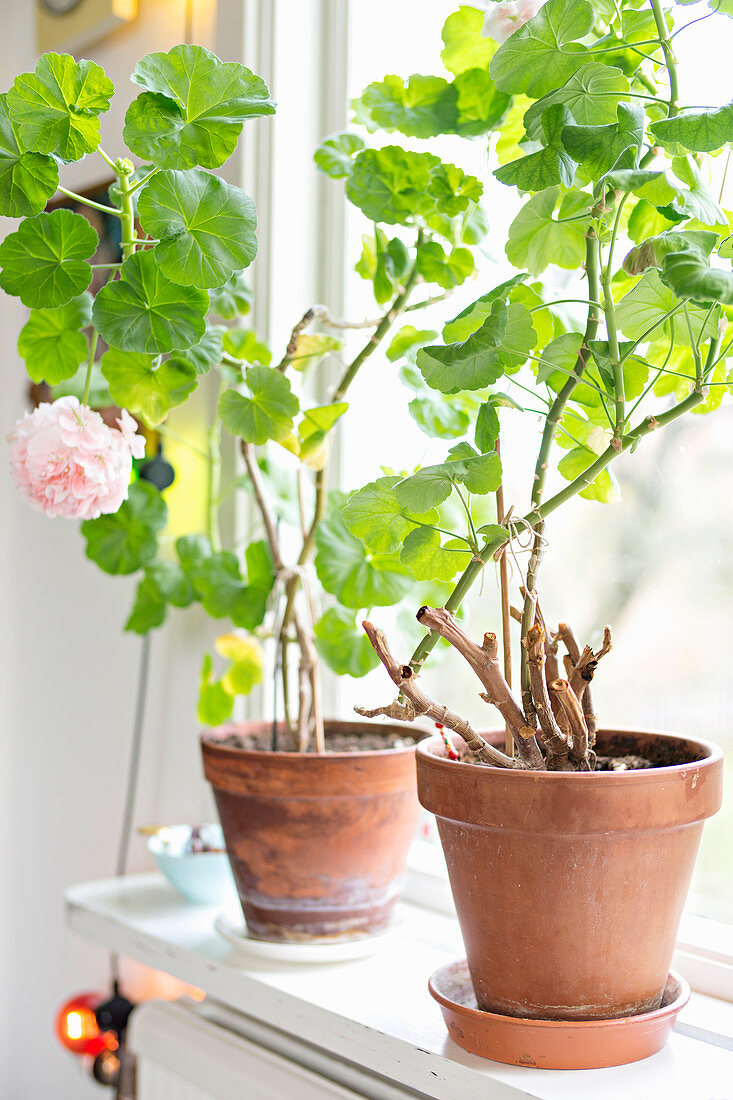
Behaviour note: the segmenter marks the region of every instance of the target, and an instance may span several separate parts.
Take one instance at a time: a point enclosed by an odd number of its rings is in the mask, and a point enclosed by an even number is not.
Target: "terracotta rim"
[[[529,774],[536,781],[548,783],[560,778],[564,781],[579,782],[614,782],[619,784],[644,781],[649,781],[652,775],[676,775],[697,765],[710,764],[723,759],[723,751],[717,744],[700,739],[654,730],[603,728],[599,732],[599,736],[614,735],[631,737],[640,734],[668,741],[682,742],[700,750],[704,755],[684,763],[620,772],[605,771],[591,772],[577,772],[529,771],[522,769],[496,769],[504,779],[510,782],[524,781]],[[445,769],[460,767],[482,772],[486,772],[486,765],[454,761],[434,750],[443,748],[442,739],[433,735],[419,741],[416,746],[417,754],[428,758],[433,766]],[[480,731],[486,739],[504,738],[504,731]]]
[[[673,1001],[652,1011],[631,1016],[580,1020],[555,1020],[509,1016],[482,1010],[451,999],[437,987],[436,982],[444,972],[457,966],[455,962],[442,965],[429,977],[428,988],[431,995],[439,1004],[457,1015],[486,1021],[487,1025],[496,1023],[503,1024],[507,1023],[524,1027],[529,1031],[535,1029],[548,1030],[581,1030],[628,1026],[630,1021],[642,1023],[651,1022],[679,1013],[689,1001],[691,994],[691,988],[685,978],[676,971],[669,971],[668,983],[673,981],[679,984],[679,990]],[[464,959],[460,965],[465,966],[468,974],[467,965]]]
[[[388,726],[380,726],[371,723],[326,718],[325,725],[327,733],[337,727],[347,732],[387,735],[395,730],[403,732],[414,739],[411,745],[381,749],[360,750],[352,752],[328,752],[324,754],[251,748],[246,749],[220,743],[221,739],[233,733],[243,737],[242,730],[246,728],[250,735],[270,732],[273,725],[269,722],[253,722],[231,723],[202,731],[199,738],[201,746],[205,745],[236,758],[249,757],[257,758],[270,757],[277,762],[315,760],[323,761],[324,757],[334,761],[354,760],[366,757],[385,757],[413,753],[421,742],[432,736],[432,731],[418,728],[406,723],[391,720]],[[256,730],[254,726],[262,726],[261,730]]]

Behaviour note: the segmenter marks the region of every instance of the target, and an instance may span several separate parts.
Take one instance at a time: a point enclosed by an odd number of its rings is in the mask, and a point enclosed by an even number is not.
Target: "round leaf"
[[[338,675],[347,675],[357,678],[362,677],[378,665],[379,661],[368,639],[362,630],[357,627],[354,614],[340,607],[334,607],[325,613],[315,626],[316,647],[320,655],[329,667]]]
[[[249,312],[252,299],[252,294],[242,273],[237,273],[223,285],[210,291],[210,305],[211,313],[226,320],[232,320]]]
[[[497,51],[491,61],[490,72],[498,88],[509,93],[523,92],[535,100],[564,84],[583,64],[587,57],[587,48],[578,42],[590,32],[594,21],[593,6],[585,0],[549,0],[536,15],[511,35]]]
[[[155,255],[164,274],[172,281],[181,285],[208,288],[221,286],[236,272],[250,265],[257,252],[255,205],[243,191],[206,172],[196,169],[187,172],[167,171],[158,173],[144,188],[138,202],[139,217],[144,230],[161,242],[155,247]]]
[[[46,154],[54,154],[64,161],[75,161],[97,148],[100,140],[99,115],[109,109],[114,86],[100,66],[88,60],[75,61],[69,54],[46,53],[40,58],[33,73],[22,74],[16,78],[7,98],[7,106],[21,145],[26,150]]]
[[[258,365],[248,369],[245,376],[246,384],[250,392],[249,396],[240,393],[233,389],[228,389],[222,394],[219,404],[219,414],[225,427],[232,435],[240,437],[249,443],[262,444],[271,439],[281,441],[289,435],[293,427],[293,418],[299,408],[298,400],[292,393],[289,381],[274,368]]]
[[[0,98],[0,215],[11,217],[25,217],[40,213],[54,194],[58,185],[58,167],[52,157],[39,153],[21,151],[13,125],[7,110],[7,97],[4,93]]]
[[[132,75],[132,81],[146,89],[129,107],[125,118],[124,141],[133,152],[165,169],[186,169],[199,165],[209,168],[221,167],[234,150],[244,121],[249,118],[273,114],[275,109],[265,82],[240,63],[223,63],[213,53],[198,45],[185,44],[176,46],[167,53],[152,53],[138,63]]]
[[[28,375],[35,382],[45,381],[50,385],[55,385],[72,377],[88,353],[87,340],[80,330],[89,324],[91,319],[91,296],[86,293],[56,309],[32,310],[28,321],[21,331],[18,342],[18,350],[25,361]]]
[[[82,293],[91,282],[92,270],[86,259],[92,256],[99,244],[98,236],[85,217],[66,209],[61,209],[48,213],[42,213],[21,223],[17,231],[7,236],[0,246],[0,286],[8,293],[19,297],[23,303],[31,308],[55,308],[65,304]]]
[[[400,556],[401,561],[410,571],[415,580],[424,581],[436,580],[449,582],[459,571],[463,570],[470,560],[471,552],[467,547],[465,552],[443,549],[439,532],[423,526],[410,532],[406,538]]]
[[[230,661],[231,665],[222,678],[222,685],[230,695],[248,695],[254,686],[262,681],[264,664],[262,648],[255,640],[243,638],[233,633],[218,636],[214,644],[218,653]]]
[[[343,493],[333,492],[329,496],[329,506],[326,516],[317,527],[315,568],[319,579],[325,590],[336,597],[341,604],[352,608],[390,605],[399,601],[409,588],[409,577],[396,556],[375,555],[368,553],[362,541],[348,532],[340,511],[346,499]]]
[[[192,289],[182,294],[181,287],[169,281],[162,272],[152,251],[146,250],[129,257],[122,266],[119,279],[108,283],[97,293],[93,313],[94,322],[103,339],[111,346],[140,353],[155,354],[191,347],[200,341],[206,330],[205,318],[209,303],[208,296],[204,291]]]
[[[154,558],[157,547],[157,536],[165,525],[167,517],[167,507],[159,492],[149,482],[139,481],[131,484],[128,498],[116,513],[85,521],[81,524],[81,531],[86,541],[86,555],[104,571],[111,574],[128,574],[136,571]]]
[[[131,412],[140,415],[149,426],[156,426],[164,420],[171,408],[181,405],[197,385],[196,371],[191,365],[177,358],[168,359],[156,366],[154,357],[110,348],[101,358],[101,370],[109,385],[110,393],[114,401]]]

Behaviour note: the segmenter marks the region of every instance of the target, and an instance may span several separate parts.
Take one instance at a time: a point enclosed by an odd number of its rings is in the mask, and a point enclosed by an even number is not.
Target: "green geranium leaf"
[[[452,218],[467,211],[471,203],[477,203],[483,192],[483,186],[475,176],[464,173],[460,168],[448,163],[439,162],[432,167],[425,201],[421,206],[421,212],[431,214],[429,203],[433,203],[436,211],[442,216]]]
[[[54,194],[58,185],[58,167],[53,158],[40,153],[23,151],[19,145],[16,133],[7,108],[7,95],[3,93],[0,97],[0,215],[17,218],[30,216],[40,213]]]
[[[538,383],[546,383],[557,392],[576,368],[578,355],[583,338],[581,333],[575,332],[568,332],[562,334],[551,341],[542,352],[541,361],[537,366],[537,371],[536,375]]]
[[[435,530],[423,527],[414,529],[407,535],[400,556],[401,563],[407,567],[416,581],[449,581],[469,563],[471,551],[466,548],[464,552],[448,549],[442,546],[440,534]]]
[[[449,15],[443,27],[442,36],[444,47],[441,56],[446,69],[456,75],[470,69],[486,69],[497,48],[495,43],[482,35],[484,13],[472,6],[461,5],[458,10]]]
[[[144,575],[137,588],[135,602],[130,616],[125,626],[125,630],[144,635],[150,630],[159,626],[165,621],[168,604],[180,607],[188,607],[195,597],[191,582],[179,563],[165,559],[156,559],[145,567]]]
[[[295,351],[292,362],[293,367],[302,372],[315,365],[331,352],[341,350],[343,342],[337,338],[316,333],[300,333],[297,339]]]
[[[498,413],[494,404],[490,400],[483,403],[480,407],[476,417],[474,441],[479,451],[484,454],[493,449],[500,434],[500,426]]]
[[[535,100],[563,84],[583,65],[587,55],[586,48],[578,42],[591,31],[594,19],[593,6],[585,0],[548,0],[536,15],[516,31],[499,48],[491,61],[490,72],[498,88],[509,93],[523,92]]]
[[[457,133],[465,137],[479,136],[495,129],[500,125],[506,115],[512,100],[510,96],[498,90],[487,69],[473,68],[456,75],[453,83],[457,94],[457,103],[458,115],[455,127]]]
[[[341,402],[315,407],[305,411],[303,419],[298,427],[299,435],[301,440],[305,441],[317,437],[321,439],[329,432],[348,409],[348,403]]]
[[[450,453],[454,457],[439,465],[424,467],[412,475],[398,482],[394,487],[395,496],[404,509],[413,514],[425,514],[447,499],[456,483],[463,483],[470,493],[481,495],[495,491],[501,483],[501,462],[495,450],[487,454],[478,454],[468,443],[452,448]]]
[[[673,215],[679,211],[684,215],[695,218],[703,225],[721,227],[728,231],[729,225],[726,214],[714,198],[703,180],[701,172],[693,157],[689,155],[673,158],[672,164],[675,175],[687,185],[690,190],[678,192],[671,210],[663,206],[662,213]]]
[[[157,173],[143,189],[138,202],[139,219],[145,231],[161,241],[155,247],[154,253],[164,275],[174,283],[206,289],[221,286],[235,273],[251,265],[257,251],[255,204],[243,191],[200,169],[186,171],[165,171]]]
[[[269,365],[273,356],[267,345],[260,341],[254,331],[242,328],[230,328],[223,335],[223,348],[226,353],[245,362]]]
[[[209,291],[211,313],[226,320],[232,320],[249,312],[252,300],[252,294],[242,272],[233,275],[228,281],[218,288],[214,288]]]
[[[347,675],[357,678],[364,676],[380,663],[365,633],[356,624],[355,614],[340,607],[334,607],[325,613],[314,627],[316,649],[324,661],[337,675]]]
[[[366,147],[363,139],[357,135],[349,132],[342,132],[333,135],[323,141],[314,154],[314,161],[323,172],[334,179],[346,178],[351,173],[354,155]]]
[[[510,226],[506,247],[506,256],[515,267],[525,267],[533,274],[539,274],[551,263],[567,269],[574,269],[582,264],[585,253],[585,222],[578,216],[591,208],[592,197],[585,193],[573,191],[563,197],[556,219],[553,215],[560,193],[560,187],[553,187],[534,196],[525,203]]]
[[[577,163],[581,164],[585,171],[594,181],[613,168],[636,168],[643,135],[645,118],[643,108],[619,102],[617,109],[618,122],[600,126],[565,126],[562,132],[562,140],[566,150]]]
[[[705,231],[681,231],[673,230],[661,234],[643,242],[628,253],[623,262],[623,268],[629,275],[637,275],[651,268],[662,268],[668,253],[695,250],[703,260],[707,261],[718,239],[717,234]]]
[[[99,244],[98,236],[86,218],[69,210],[60,209],[49,213],[43,213],[23,221],[16,232],[9,234],[0,245],[0,286],[8,293],[19,297],[24,304],[31,308],[58,308],[84,292],[91,281],[92,271],[87,259],[92,256]]]
[[[673,290],[678,297],[690,298],[699,303],[719,302],[724,305],[733,305],[733,276],[731,272],[711,267],[704,252],[693,246],[685,250],[667,253],[662,264],[661,279],[664,284]]]
[[[102,570],[110,574],[130,574],[143,567],[155,557],[158,535],[165,525],[167,518],[167,507],[158,490],[149,482],[139,481],[131,484],[128,497],[116,513],[85,521],[81,525],[81,531],[86,541],[86,556],[96,563]]]
[[[432,167],[440,162],[430,154],[415,153],[396,146],[387,146],[380,149],[365,149],[356,155],[351,173],[346,184],[346,194],[348,199],[363,212],[370,221],[392,224],[409,224],[423,203],[428,189]]]
[[[177,539],[175,545],[177,555],[180,563],[186,575],[190,577],[202,563],[206,559],[212,555],[212,549],[211,542],[207,535],[200,534],[182,536]]]
[[[615,122],[617,105],[629,90],[629,83],[621,70],[612,66],[591,62],[584,65],[561,87],[544,96],[529,107],[524,116],[524,126],[529,140],[543,140],[542,116],[545,110],[553,104],[563,104],[569,111],[577,125],[598,125]]]
[[[448,254],[438,241],[426,241],[418,248],[416,260],[418,272],[426,282],[435,283],[444,289],[451,289],[462,284],[475,270],[474,257],[469,249],[462,247],[455,247]]]
[[[87,60],[76,61],[68,54],[45,53],[37,62],[34,72],[22,74],[16,78],[7,98],[7,109],[23,150],[46,154],[54,154],[64,161],[75,161],[96,149],[100,140],[99,115],[109,108],[114,86],[99,65]]]
[[[400,503],[394,491],[395,485],[403,480],[400,476],[391,475],[377,479],[350,496],[342,510],[343,519],[347,528],[357,539],[361,539],[372,550],[380,554],[391,554],[400,547],[409,531],[423,523],[434,524],[439,517],[433,511],[413,517]]]
[[[722,148],[733,140],[733,102],[716,109],[688,111],[671,118],[653,122],[650,128],[656,141],[663,145],[678,145],[692,152],[709,152]]]
[[[442,334],[446,343],[465,340],[480,327],[491,313],[493,304],[497,299],[506,300],[511,290],[526,280],[527,276],[521,273],[512,277],[491,290],[466,307],[455,317],[444,326]]]
[[[88,354],[87,340],[80,330],[88,325],[91,319],[91,295],[86,293],[55,309],[32,310],[28,321],[21,331],[18,342],[18,350],[25,361],[28,375],[35,382],[46,381],[49,385],[54,386],[72,377]]]
[[[454,439],[465,435],[470,425],[470,418],[467,412],[449,405],[443,398],[430,394],[424,394],[414,398],[409,402],[408,409],[413,420],[424,433],[433,438],[446,439]]]
[[[247,572],[247,583],[243,580],[237,555],[227,550],[215,553],[203,559],[193,572],[194,589],[206,612],[214,618],[229,617],[236,626],[249,630],[255,630],[262,622],[265,616],[268,598],[274,583],[274,575],[268,550],[263,541],[250,544],[246,550]]]
[[[626,336],[633,340],[639,339],[679,303],[679,299],[669,287],[665,286],[656,270],[646,272],[635,286],[622,298],[617,307],[616,316],[618,327]],[[717,322],[712,316],[706,320],[707,310],[691,305],[689,311],[694,333],[704,340],[717,334]],[[690,339],[684,317],[673,318],[676,343],[689,346]],[[649,337],[654,340],[662,334],[661,327]]]
[[[184,44],[176,46],[167,53],[153,53],[143,58],[137,65],[132,75],[133,82],[146,89],[129,107],[125,119],[124,140],[132,152],[164,169],[188,169],[198,165],[207,168],[219,168],[234,151],[244,121],[250,118],[273,114],[275,109],[265,82],[240,63],[222,62],[215,55],[199,45]]]
[[[437,332],[433,330],[419,330],[414,326],[409,324],[403,326],[394,336],[386,352],[387,358],[392,362],[398,361],[406,356],[411,351],[428,343],[437,336]]]
[[[447,394],[456,393],[460,391],[481,389],[497,381],[503,371],[497,352],[506,332],[508,314],[506,304],[499,298],[491,304],[491,311],[480,327],[464,341],[446,345],[421,348],[417,356],[417,363],[426,382],[430,387]]]
[[[197,375],[207,374],[211,366],[217,365],[222,361],[223,349],[223,335],[228,331],[224,326],[207,324],[205,333],[199,342],[185,351],[185,359],[194,369]]]
[[[587,487],[580,491],[579,495],[587,499],[596,500],[602,503],[610,503],[618,499],[619,495],[617,482],[609,470],[605,469],[599,473],[596,477]],[[598,457],[594,452],[584,447],[577,447],[567,453],[558,464],[558,470],[568,481],[572,481],[586,470]]]
[[[228,692],[221,681],[215,680],[213,673],[213,663],[210,655],[206,654],[203,659],[200,679],[197,715],[199,722],[205,726],[217,726],[223,723],[231,716],[234,703],[234,696]]]
[[[140,416],[150,426],[155,427],[163,421],[171,409],[183,403],[197,386],[196,370],[189,363],[177,358],[167,359],[158,364],[155,357],[111,348],[102,355],[101,370],[108,383],[111,396],[118,405]]]
[[[563,136],[566,125],[571,116],[566,106],[560,103],[554,103],[542,114],[542,125],[544,133],[544,147],[536,152],[506,164],[494,172],[497,179],[507,185],[513,185],[523,191],[539,192],[558,183],[570,187],[574,178],[576,165],[572,157],[568,155],[563,144]]]
[[[230,662],[229,666],[221,681],[223,687],[231,696],[248,695],[257,684],[261,683],[263,677],[264,663],[262,648],[256,640],[242,637],[233,633],[220,635],[215,642],[215,648],[219,654]]]
[[[289,380],[275,369],[262,365],[247,368],[245,379],[249,395],[240,394],[236,390],[228,389],[222,394],[219,403],[219,414],[226,429],[232,434],[254,444],[262,444],[269,440],[282,441],[292,432],[293,420],[299,409],[298,400],[292,392]]]
[[[457,121],[457,92],[454,86],[441,77],[414,74],[405,81],[400,76],[388,75],[383,81],[369,84],[354,105],[360,121],[372,130],[381,129],[390,132],[398,131],[407,136],[426,139],[442,133],[454,132]]]
[[[93,311],[94,323],[103,339],[110,345],[124,350],[149,354],[157,354],[194,346],[200,341],[206,330],[205,318],[210,302],[204,290],[189,289],[183,294],[180,286],[168,280],[161,270],[152,250],[144,250],[133,255],[123,263],[119,279],[106,284],[97,294]]]
[[[347,495],[333,491],[329,495],[327,514],[317,527],[315,567],[318,577],[324,589],[337,598],[342,605],[353,608],[391,605],[398,602],[408,590],[410,582],[407,573],[395,555],[370,554],[361,540],[349,532],[341,514]]]

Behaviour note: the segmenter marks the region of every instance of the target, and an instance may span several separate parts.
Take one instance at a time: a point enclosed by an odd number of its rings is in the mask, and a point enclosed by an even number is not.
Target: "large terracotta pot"
[[[407,854],[418,821],[419,809],[416,793],[414,747],[347,753],[305,754],[229,748],[218,743],[231,732],[250,737],[270,734],[272,723],[253,722],[238,726],[226,726],[201,735],[205,775],[212,785],[234,876],[250,936],[271,941],[343,940],[375,933],[387,928],[405,873]],[[325,731],[377,734],[398,731],[414,737],[413,729],[354,722],[329,722]]]
[[[720,808],[722,788],[722,752],[706,742],[648,733],[601,731],[598,752],[635,753],[655,759],[663,747],[673,745],[678,764],[645,770],[587,773],[509,771],[449,761],[440,738],[433,737],[418,746],[418,790],[421,803],[436,816],[478,1006],[488,1012],[535,1019],[576,1020],[623,1017],[657,1009],[667,980],[678,926],[689,885],[704,821]]]

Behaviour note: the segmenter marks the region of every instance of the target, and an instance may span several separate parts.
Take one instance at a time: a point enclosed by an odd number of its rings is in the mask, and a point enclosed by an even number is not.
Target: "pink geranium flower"
[[[537,14],[544,0],[506,0],[506,2],[489,4],[482,31],[483,36],[492,38],[497,44],[502,44],[518,29]]]
[[[116,512],[128,494],[133,458],[143,458],[145,444],[142,436],[137,434],[135,420],[123,409],[118,428],[109,428],[99,413],[80,403],[75,396],[61,397],[52,404],[44,403],[22,418],[8,436],[12,476],[21,496],[33,507],[49,516],[59,515],[75,519],[94,519],[105,513]]]

